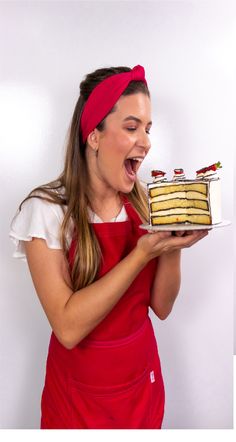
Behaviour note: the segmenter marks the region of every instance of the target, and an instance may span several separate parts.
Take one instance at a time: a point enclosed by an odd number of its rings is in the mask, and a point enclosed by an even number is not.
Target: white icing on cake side
[[[210,180],[209,183],[210,188],[209,190],[210,210],[211,214],[212,224],[216,224],[221,222],[222,220],[221,205],[221,182],[219,178],[215,180]]]

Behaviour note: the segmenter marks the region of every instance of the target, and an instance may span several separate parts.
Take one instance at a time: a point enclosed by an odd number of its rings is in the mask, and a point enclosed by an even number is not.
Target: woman
[[[80,86],[80,96],[75,108],[70,129],[64,171],[56,181],[34,189],[22,203],[12,223],[10,235],[18,246],[15,256],[26,257],[37,294],[52,328],[41,407],[42,411],[41,428],[106,429],[161,429],[164,411],[164,389],[156,341],[148,312],[149,306],[161,320],[170,314],[180,286],[180,249],[193,245],[208,233],[197,231],[180,237],[172,236],[170,232],[149,233],[139,228],[140,223],[148,222],[148,209],[145,191],[139,183],[136,173],[150,148],[151,109],[150,98],[143,67],[137,66],[132,69],[124,67],[99,69],[87,76]]]

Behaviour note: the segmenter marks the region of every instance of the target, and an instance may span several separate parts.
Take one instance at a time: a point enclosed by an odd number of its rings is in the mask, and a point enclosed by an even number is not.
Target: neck
[[[111,187],[101,178],[97,168],[96,162],[97,160],[94,154],[91,149],[88,149],[86,153],[87,155],[88,181],[88,191],[87,195],[92,209],[95,213],[99,214],[98,212],[109,210],[110,212],[112,209],[116,212],[119,207],[121,207],[121,200],[120,195],[118,191]]]
[[[91,209],[104,221],[108,221],[118,215],[122,207],[122,203],[119,192],[109,187],[105,187],[103,183],[99,182],[99,180],[94,180],[97,182],[90,182],[88,193],[88,197],[90,204]]]

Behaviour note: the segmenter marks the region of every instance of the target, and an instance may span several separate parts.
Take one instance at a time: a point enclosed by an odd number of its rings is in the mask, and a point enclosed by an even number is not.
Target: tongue
[[[129,160],[125,160],[125,166],[128,173],[128,174],[133,175],[135,174],[133,170],[131,160],[127,159]]]

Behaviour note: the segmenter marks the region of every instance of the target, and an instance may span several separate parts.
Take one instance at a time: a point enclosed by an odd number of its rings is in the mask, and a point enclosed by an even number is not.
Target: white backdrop
[[[236,6],[234,1],[197,1],[123,1],[117,2],[41,1],[0,2],[0,131],[1,171],[0,182],[2,193],[1,226],[0,368],[0,428],[39,428],[41,391],[43,386],[47,351],[50,329],[34,290],[26,264],[12,259],[13,246],[8,237],[9,224],[20,202],[32,188],[55,178],[61,172],[65,137],[77,98],[80,82],[85,74],[99,67],[114,65],[144,65],[152,96],[153,110],[152,148],[139,176],[149,182],[151,168],[165,169],[170,177],[174,167],[184,167],[187,177],[194,177],[197,169],[217,161],[222,161],[223,218],[233,220],[233,151],[235,147],[235,81]],[[193,248],[183,251],[181,290],[171,315],[163,322],[152,316],[158,343],[166,389],[166,411],[163,428],[232,428],[233,392],[233,226],[210,232],[209,236]]]

